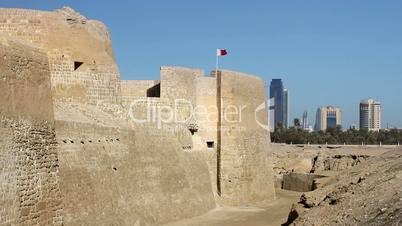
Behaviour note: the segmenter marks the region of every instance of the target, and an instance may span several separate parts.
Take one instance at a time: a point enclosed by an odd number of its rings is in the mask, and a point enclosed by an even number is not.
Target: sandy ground
[[[164,226],[267,226],[272,225],[277,226],[286,222],[290,211],[296,218],[291,221],[292,225],[323,225],[327,226],[338,225],[361,225],[367,226],[402,225],[402,147],[391,148],[375,147],[344,147],[333,149],[315,147],[311,148],[277,145],[274,150],[274,168],[276,179],[280,182],[280,176],[287,172],[309,173],[313,168],[315,173],[329,176],[318,181],[318,189],[304,194],[303,202],[299,203],[302,193],[277,189],[277,199],[265,206],[243,207],[221,207],[213,210],[204,215],[167,224]]]
[[[302,193],[282,190],[276,190],[277,199],[268,205],[261,207],[220,207],[213,210],[204,215],[192,218],[166,224],[163,226],[182,226],[186,225],[197,226],[278,226],[285,222],[286,222],[292,203],[296,202],[299,200]]]

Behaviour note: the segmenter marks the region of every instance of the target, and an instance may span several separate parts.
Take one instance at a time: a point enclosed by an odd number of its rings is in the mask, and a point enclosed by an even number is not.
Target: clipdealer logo
[[[128,111],[128,115],[131,120],[136,123],[156,123],[157,128],[162,128],[163,124],[174,123],[188,123],[191,121],[195,121],[198,123],[218,123],[219,110],[216,105],[200,105],[194,106],[190,101],[183,99],[177,99],[170,105],[165,105],[147,100],[143,99],[138,99],[131,102]],[[235,105],[229,104],[221,109],[221,121],[227,123],[241,123],[246,109],[248,109],[246,105]],[[254,111],[255,122],[262,128],[269,131],[269,125],[259,121],[258,113],[266,109],[266,102],[262,102]]]
[[[270,130],[269,127],[268,121],[267,119],[267,124],[261,123],[258,118],[257,113],[265,109],[269,110],[267,109],[268,103],[268,101],[265,101],[259,105],[255,110],[255,120],[258,125],[262,128],[268,131]],[[268,116],[267,114],[267,118],[268,120]]]

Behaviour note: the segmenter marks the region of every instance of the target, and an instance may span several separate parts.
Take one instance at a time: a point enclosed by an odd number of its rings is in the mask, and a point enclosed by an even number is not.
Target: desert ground
[[[254,206],[248,206],[233,208],[219,207],[202,216],[166,224],[166,226],[193,225],[210,225],[239,226],[248,225],[253,226],[286,225],[398,225],[402,223],[402,147],[332,146],[319,146],[272,144],[274,168],[276,184],[276,200],[268,205]],[[281,189],[285,186],[297,191]],[[313,177],[303,177],[308,174]],[[313,174],[320,177],[314,178]],[[312,191],[306,191],[309,187]]]

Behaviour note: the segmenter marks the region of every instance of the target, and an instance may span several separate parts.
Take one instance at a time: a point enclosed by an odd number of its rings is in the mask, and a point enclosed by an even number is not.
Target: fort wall
[[[65,205],[65,223],[69,225],[86,224],[103,224],[134,225],[138,222],[142,225],[154,225],[202,214],[215,207],[215,203],[209,182],[210,181],[206,166],[201,156],[181,150],[181,146],[173,134],[152,128],[137,130],[99,126],[92,124],[84,124],[58,121],[56,128],[59,145],[61,188]]]
[[[156,80],[122,80],[121,83],[121,92],[122,100],[124,103],[128,103],[131,101],[142,98],[148,97],[149,91],[151,88],[158,84],[160,84],[160,81]]]
[[[203,70],[199,69],[193,69],[181,67],[162,66],[160,70],[161,88],[161,96],[166,98],[173,99],[183,99],[191,101],[193,104],[195,101],[195,85],[194,80],[195,78],[203,76],[204,74]]]
[[[221,107],[226,112],[221,121],[221,149],[220,153],[221,165],[220,171],[221,195],[220,201],[224,204],[229,205],[238,205],[255,204],[261,202],[266,202],[275,198],[274,186],[273,184],[272,155],[269,144],[270,140],[269,129],[264,129],[263,125],[268,126],[268,114],[266,106],[266,101],[264,83],[260,78],[236,72],[226,71],[221,72]],[[230,106],[234,106],[238,109],[233,108]]]
[[[70,8],[64,8],[55,12],[49,12],[19,9],[0,9],[0,33],[39,47],[48,54],[52,85],[52,90],[54,98],[71,100],[72,99],[92,103],[103,102],[118,103],[120,94],[120,74],[113,55],[110,36],[106,28],[101,22],[97,21],[89,20],[75,12]]]
[[[0,82],[0,98],[1,128],[0,152],[4,157],[0,163],[0,194],[5,194],[0,200],[0,224],[54,224],[73,225],[82,224],[153,225],[196,216],[215,208],[217,202],[223,205],[248,205],[274,198],[272,171],[269,146],[269,132],[256,123],[268,124],[266,109],[254,112],[266,100],[262,80],[245,74],[223,71],[221,77],[205,76],[203,70],[165,66],[161,67],[160,81],[121,81],[118,67],[114,60],[109,32],[101,22],[90,20],[67,8],[54,12],[47,12],[13,9],[0,9],[0,37],[7,36],[1,39],[0,47],[6,54],[0,58],[0,76],[4,77]],[[229,120],[218,123],[223,110],[230,105],[238,106],[246,105],[242,112],[242,121],[232,122],[234,115],[229,116]],[[205,107],[205,114],[194,115],[194,107]],[[173,120],[168,109],[174,109]],[[145,122],[132,120],[133,116]]]
[[[217,82],[215,77],[209,76],[204,77],[199,77],[195,78],[196,105],[201,110],[197,110],[201,114],[197,114],[196,121],[198,126],[198,130],[193,137],[193,142],[197,149],[203,152],[207,163],[211,179],[211,185],[213,189],[216,199],[218,199],[217,185],[216,181],[217,175],[217,144],[218,118],[219,110],[217,107]]]
[[[1,54],[0,61],[0,132],[1,136],[0,143],[0,225],[44,225],[48,224],[61,225],[63,213],[62,199],[59,187],[59,166],[53,119],[53,111],[50,87],[50,76],[47,57],[40,50],[0,36],[0,50]]]

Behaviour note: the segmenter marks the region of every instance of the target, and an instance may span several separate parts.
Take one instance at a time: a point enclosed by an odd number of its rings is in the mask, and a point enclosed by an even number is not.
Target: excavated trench
[[[319,179],[327,176],[320,175],[317,173],[322,173],[330,171],[340,171],[351,168],[370,158],[370,156],[366,155],[360,155],[348,154],[346,155],[336,155],[323,157],[323,156],[318,155],[312,158],[312,167],[309,173],[293,172],[289,172],[283,175],[282,182],[282,189],[300,192],[306,192],[313,191],[320,187]],[[289,213],[288,218],[286,222],[281,225],[286,226],[292,225],[295,220],[299,217],[299,213],[293,205]],[[305,200],[304,193],[299,200],[302,205]],[[328,205],[335,205],[337,200],[331,200]],[[304,208],[312,208],[306,204],[305,204]],[[357,183],[361,182],[360,177]]]
[[[325,176],[313,174],[291,172],[287,174],[283,175],[282,189],[300,192],[307,192],[315,190],[317,187],[317,181],[316,179],[325,177]]]
[[[318,179],[325,177],[324,175],[320,175],[320,172],[331,171],[339,171],[353,167],[368,159],[370,156],[362,155],[354,155],[340,155],[328,156],[324,157],[317,155],[312,160],[312,167],[309,173],[299,172],[289,172],[283,175],[281,183],[281,187],[282,189],[300,192],[308,192],[317,189],[319,184]]]

